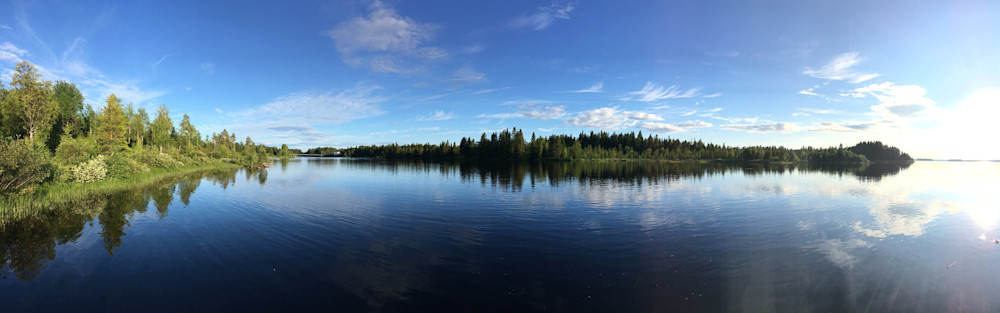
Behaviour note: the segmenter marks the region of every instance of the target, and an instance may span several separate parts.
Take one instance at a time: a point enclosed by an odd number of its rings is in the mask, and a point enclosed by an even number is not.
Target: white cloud
[[[685,121],[685,122],[669,124],[665,123],[646,122],[638,125],[639,128],[652,132],[659,133],[674,133],[683,132],[695,128],[711,127],[712,124],[700,121]]]
[[[608,107],[604,107],[593,110],[582,112],[575,118],[566,121],[566,123],[576,126],[612,130],[620,128],[627,122],[627,118],[619,113],[616,108]]]
[[[0,60],[4,61],[17,62],[21,61],[21,57],[27,54],[27,51],[19,48],[13,44],[9,42],[5,42],[0,45]]]
[[[752,133],[788,132],[795,132],[801,130],[801,128],[793,123],[777,122],[771,123],[749,124],[740,124],[722,125],[722,127],[726,129],[744,131]]]
[[[530,15],[523,15],[511,21],[510,25],[515,28],[524,28],[537,31],[545,29],[558,19],[569,19],[569,13],[576,9],[572,5],[560,6],[554,4],[546,7],[538,7],[536,11]]]
[[[917,116],[929,109],[934,108],[935,101],[926,97],[926,90],[920,86],[914,85],[896,85],[891,82],[878,83],[855,89],[851,92],[858,94],[869,94],[876,98],[880,103],[871,107],[874,112],[885,117],[890,118],[900,117],[904,118]]]
[[[598,93],[602,92],[603,86],[603,82],[593,83],[590,87],[580,90],[573,91],[571,92],[582,93]]]
[[[623,111],[623,114],[628,118],[632,120],[641,121],[661,121],[664,119],[658,115],[642,112]]]
[[[810,90],[801,90],[797,92],[799,93],[797,94],[807,95],[816,96],[820,96],[819,94],[815,93]]]
[[[857,52],[848,52],[837,56],[828,63],[819,69],[806,68],[803,72],[803,74],[822,79],[833,80],[845,80],[854,83],[860,83],[880,76],[880,74],[874,73],[863,73],[855,71],[853,67],[863,60]]]
[[[563,117],[566,115],[565,108],[564,106],[547,106],[543,107],[539,106],[534,102],[518,105],[518,111],[514,113],[486,114],[481,114],[475,117],[482,118],[502,119],[515,118],[528,118],[544,120],[555,119]]]
[[[445,113],[444,111],[438,110],[428,116],[426,116],[418,118],[419,121],[437,121],[448,120],[454,118],[454,117],[453,113]]]
[[[519,107],[518,113],[525,117],[538,119],[545,120],[559,118],[565,115],[565,106],[560,106],[538,107],[533,104],[526,104]]]
[[[711,127],[712,124],[700,121],[688,121],[677,123],[660,123],[651,121],[661,121],[665,119],[657,115],[644,112],[626,111],[619,111],[617,107],[605,107],[583,112],[574,118],[564,121],[568,124],[576,126],[613,130],[625,127],[636,127],[649,131],[661,133],[671,133],[687,131],[694,128]]]
[[[13,29],[9,26],[5,24],[0,24],[0,29],[10,30]]]
[[[843,112],[835,110],[829,109],[822,109],[802,108],[797,108],[796,111],[798,111],[813,114],[821,114],[825,115],[834,114],[843,114]]]
[[[621,100],[626,101],[635,101],[648,102],[676,98],[690,98],[699,96],[700,88],[695,88],[684,90],[676,86],[676,85],[668,87],[659,86],[650,82],[648,82],[641,90],[627,93]]]
[[[371,12],[367,17],[356,17],[339,24],[326,33],[335,42],[335,46],[345,63],[354,66],[359,66],[367,63],[372,70],[381,72],[406,73],[422,71],[423,67],[410,65],[448,57],[448,52],[442,48],[420,46],[433,38],[436,31],[440,26],[434,24],[417,22],[410,18],[401,16],[392,8],[377,0],[369,8]]]

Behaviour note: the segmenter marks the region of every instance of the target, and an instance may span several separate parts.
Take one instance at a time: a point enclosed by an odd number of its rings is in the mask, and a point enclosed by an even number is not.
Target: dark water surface
[[[766,312],[855,311],[937,312],[952,311],[997,312],[1000,308],[1000,230],[1000,163],[918,162],[907,168],[876,166],[861,168],[684,164],[629,162],[514,164],[467,164],[389,163],[365,160],[301,158],[282,162],[265,171],[225,170],[184,177],[155,188],[137,190],[106,199],[90,199],[2,226],[0,239],[0,312],[108,311],[161,312],[424,311],[473,312],[505,311],[624,312],[706,311]]]

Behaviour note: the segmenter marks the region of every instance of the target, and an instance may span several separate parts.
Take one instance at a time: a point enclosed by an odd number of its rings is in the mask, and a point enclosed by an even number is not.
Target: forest
[[[806,147],[795,149],[778,146],[760,146],[738,147],[660,137],[656,135],[643,136],[642,132],[619,133],[597,132],[581,133],[577,136],[565,135],[536,136],[533,132],[527,141],[522,131],[515,128],[489,134],[483,133],[478,140],[464,137],[457,143],[445,141],[439,144],[400,144],[361,146],[341,150],[343,156],[356,157],[377,157],[391,159],[460,159],[513,160],[565,159],[628,159],[689,160],[755,161],[776,162],[845,163],[894,162],[912,162],[912,158],[898,149],[878,142],[862,142],[852,147],[836,147],[820,148]],[[315,148],[308,151],[330,152],[328,148]]]
[[[104,100],[104,106],[97,111],[89,105],[84,105],[84,98],[75,84],[64,81],[45,81],[34,65],[27,61],[21,61],[16,67],[8,88],[0,80],[0,198],[9,198],[31,193],[45,184],[90,183],[112,178],[122,178],[156,169],[172,169],[214,163],[224,163],[255,167],[264,166],[270,157],[291,155],[286,146],[278,148],[257,144],[249,137],[239,141],[236,134],[226,131],[203,136],[192,124],[187,113],[176,126],[168,106],[162,105],[151,113],[111,94]]]

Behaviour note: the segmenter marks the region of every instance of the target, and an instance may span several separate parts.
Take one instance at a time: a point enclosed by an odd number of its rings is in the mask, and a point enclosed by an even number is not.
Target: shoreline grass
[[[107,195],[137,188],[144,188],[161,182],[168,179],[202,171],[227,168],[239,168],[243,166],[237,164],[221,162],[213,162],[166,169],[157,168],[145,173],[140,173],[121,178],[106,179],[98,182],[88,183],[66,182],[42,185],[34,193],[11,198],[0,198],[0,227],[21,218],[34,215],[41,211],[50,209],[54,206],[96,195]]]

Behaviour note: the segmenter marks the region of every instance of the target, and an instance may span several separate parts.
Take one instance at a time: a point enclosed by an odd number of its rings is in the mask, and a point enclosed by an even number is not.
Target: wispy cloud
[[[27,51],[19,48],[15,45],[9,42],[5,42],[0,45],[0,61],[20,62],[22,56],[26,55]]]
[[[500,88],[484,89],[471,92],[472,95],[479,95],[484,94],[491,93],[503,90],[510,89],[510,87],[506,87],[504,88]]]
[[[874,73],[864,73],[853,70],[853,67],[862,61],[862,59],[857,52],[848,52],[837,56],[824,66],[818,69],[806,68],[803,72],[803,74],[822,79],[833,80],[842,80],[849,81],[853,83],[860,83],[880,76],[880,74]]]
[[[440,26],[429,23],[422,23],[400,15],[394,9],[380,1],[376,1],[369,6],[370,14],[366,17],[357,17],[339,24],[326,33],[335,42],[335,46],[344,62],[353,66],[361,66],[367,64],[374,72],[410,73],[424,70],[420,64],[449,56],[447,51],[441,48],[430,46],[423,46],[423,44],[433,38]]]
[[[200,67],[204,73],[210,75],[214,74],[215,67],[214,63],[210,62],[205,62],[200,64]]]
[[[119,98],[126,102],[130,102],[138,104],[145,103],[168,93],[164,90],[153,90],[140,88],[138,83],[134,81],[115,81],[100,79],[86,79],[79,84],[80,88],[85,94],[87,102],[102,106],[103,100],[113,93]]]
[[[306,91],[287,94],[259,106],[238,112],[226,114],[232,123],[221,125],[205,125],[204,132],[217,132],[226,129],[241,136],[249,136],[257,142],[267,144],[279,144],[286,143],[291,146],[318,145],[332,145],[331,139],[337,137],[325,130],[333,125],[348,123],[352,121],[378,116],[385,113],[378,104],[385,100],[374,92],[380,88],[373,86],[358,86],[353,88],[337,92]]]
[[[848,122],[844,123],[838,122],[825,122],[819,123],[815,126],[807,130],[812,132],[833,133],[843,133],[862,132],[871,130],[878,126],[880,122],[876,122],[871,122],[852,123]]]
[[[752,133],[790,132],[795,132],[800,130],[802,128],[793,123],[779,122],[769,122],[771,123],[749,124],[740,124],[722,125],[721,127],[726,129],[744,131]]]
[[[282,120],[299,122],[299,125],[319,123],[324,124],[341,124],[360,119],[381,115],[385,113],[377,104],[385,99],[371,94],[378,87],[360,86],[334,94],[327,92],[301,92],[289,94],[275,99],[261,106],[238,113],[236,117],[253,120],[265,117],[270,120]]]
[[[273,137],[286,140],[291,139],[299,140],[296,144],[316,143],[327,138],[332,137],[332,135],[318,130],[316,128],[309,126],[292,126],[284,125],[282,126],[273,126],[265,128],[271,132]]]
[[[150,66],[153,68],[155,68],[163,62],[170,56],[168,55],[164,55]]]
[[[502,119],[517,118],[527,118],[545,120],[561,118],[566,115],[565,108],[564,106],[539,106],[538,103],[531,102],[529,103],[519,105],[517,111],[513,113],[483,114],[476,116],[478,118]]]
[[[442,109],[434,112],[427,116],[418,117],[417,121],[439,121],[448,120],[454,118],[454,113],[445,113]]]
[[[486,75],[475,70],[469,65],[465,65],[454,71],[450,80],[453,84],[460,85],[483,82],[487,81]]]
[[[803,115],[808,116],[811,114],[820,114],[824,115],[837,114],[843,114],[843,112],[835,110],[829,109],[824,109],[802,108],[797,108],[794,110],[798,112],[793,113],[793,116]]]
[[[572,92],[581,93],[598,93],[603,92],[603,82],[598,82],[593,84],[589,87],[584,89],[572,91]]]
[[[855,89],[851,92],[856,96],[871,95],[880,102],[870,108],[876,113],[888,118],[906,118],[916,116],[930,109],[934,108],[935,101],[926,97],[926,90],[920,86],[914,85],[896,85],[891,82],[883,82],[885,83],[874,84]]]
[[[558,6],[555,4],[549,6],[537,8],[534,13],[521,15],[510,22],[511,28],[528,29],[536,31],[542,30],[548,27],[557,20],[563,19],[564,20],[569,19],[569,13],[575,9],[574,5]]]
[[[8,30],[12,30],[12,28],[8,25],[4,24],[0,24],[0,29]]]
[[[648,82],[641,90],[628,93],[620,99],[626,101],[636,101],[647,102],[663,100],[675,98],[690,98],[699,96],[700,88],[682,89],[675,85],[668,87],[659,86],[650,82]]]
[[[662,133],[675,133],[687,131],[696,128],[711,127],[713,124],[695,120],[697,121],[687,121],[679,123],[663,123],[647,122],[638,124],[638,127],[649,132]]]

